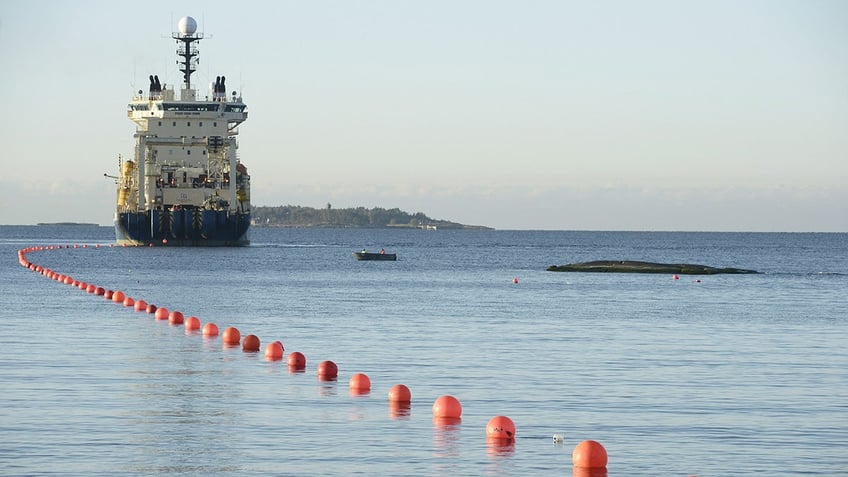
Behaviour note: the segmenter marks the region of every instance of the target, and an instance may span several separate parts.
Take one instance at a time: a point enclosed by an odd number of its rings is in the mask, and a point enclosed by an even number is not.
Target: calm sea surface
[[[222,249],[108,247],[114,239],[112,228],[65,226],[0,227],[0,307],[3,311],[0,353],[0,475],[290,475],[481,476],[572,475],[571,451],[586,438],[603,443],[609,455],[608,476],[848,475],[848,234],[692,233],[253,229],[251,247]],[[195,334],[30,271],[18,264],[17,250],[34,245],[68,245],[72,248],[31,252],[27,259],[57,272],[225,327],[232,326],[267,343],[280,339],[287,350],[306,354],[306,373],[290,373],[285,365]],[[684,276],[545,272],[548,265],[600,259],[682,262],[755,269],[765,273],[753,275]],[[486,443],[485,424],[497,414],[511,417],[518,433],[514,446]],[[433,421],[432,404],[441,395],[453,395],[462,402],[462,422],[449,425]],[[410,387],[413,402],[407,410],[388,407],[387,391],[398,382]],[[356,262],[350,252],[364,248],[397,252],[398,262]],[[333,360],[340,368],[337,382],[318,382],[315,368],[322,360]],[[352,395],[347,382],[354,373],[367,373],[373,385],[369,395]],[[564,443],[553,443],[552,434],[563,434]]]

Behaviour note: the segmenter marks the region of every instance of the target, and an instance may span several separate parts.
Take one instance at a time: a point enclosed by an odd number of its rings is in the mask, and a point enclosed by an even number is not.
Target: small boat
[[[365,260],[374,260],[397,261],[397,255],[393,253],[375,252],[369,252],[363,251],[361,252],[353,252],[354,257],[358,260],[362,261]]]

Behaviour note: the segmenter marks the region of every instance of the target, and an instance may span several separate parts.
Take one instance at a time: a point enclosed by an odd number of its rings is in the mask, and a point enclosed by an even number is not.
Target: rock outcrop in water
[[[612,273],[663,273],[687,275],[739,274],[755,274],[760,272],[737,268],[719,268],[696,264],[669,264],[639,261],[619,261],[603,260],[562,265],[553,265],[547,268],[547,271],[568,272],[589,272]]]

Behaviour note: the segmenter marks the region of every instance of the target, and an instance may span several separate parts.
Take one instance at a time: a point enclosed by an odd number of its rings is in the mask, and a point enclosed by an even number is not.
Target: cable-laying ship
[[[128,106],[128,116],[136,125],[134,158],[130,160],[119,159],[119,175],[117,179],[117,208],[115,216],[116,239],[119,244],[136,245],[164,244],[182,246],[240,246],[249,244],[248,231],[250,224],[250,178],[237,153],[238,126],[247,119],[246,105],[235,90],[228,99],[225,76],[216,77],[207,96],[201,98],[190,82],[198,61],[197,43],[204,37],[197,30],[197,22],[191,17],[183,17],[178,24],[179,31],[172,34],[177,44],[178,63],[183,74],[183,82],[178,98],[172,86],[161,83],[157,75],[150,75],[149,92],[139,90]]]

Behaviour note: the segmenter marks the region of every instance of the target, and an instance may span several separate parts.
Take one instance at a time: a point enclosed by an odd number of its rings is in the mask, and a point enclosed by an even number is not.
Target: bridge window
[[[211,103],[194,103],[190,104],[174,103],[162,103],[162,109],[166,111],[218,111],[220,104],[213,102]]]

